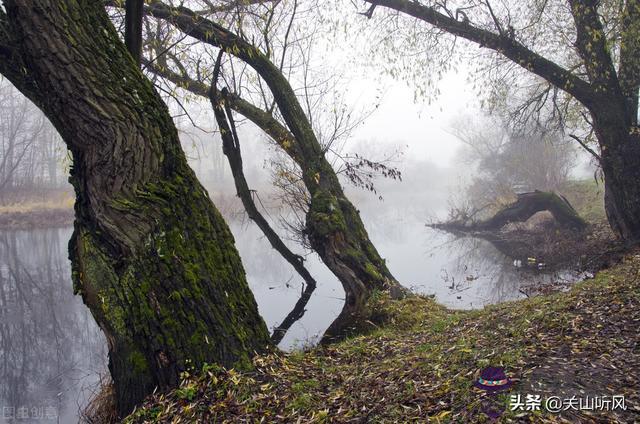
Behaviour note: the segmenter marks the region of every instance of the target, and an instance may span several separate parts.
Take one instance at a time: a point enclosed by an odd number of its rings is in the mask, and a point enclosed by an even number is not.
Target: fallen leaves
[[[129,423],[260,422],[315,423],[330,422],[485,422],[479,405],[484,393],[471,386],[479,370],[489,365],[503,366],[515,383],[511,392],[543,394],[624,394],[628,410],[618,414],[594,411],[590,414],[537,414],[534,421],[553,423],[578,421],[629,422],[640,419],[640,400],[636,389],[640,386],[640,350],[637,343],[640,330],[640,255],[635,255],[592,279],[579,283],[568,292],[490,306],[480,311],[449,311],[437,305],[430,299],[420,297],[397,301],[380,297],[372,307],[389,322],[367,336],[356,337],[334,345],[294,354],[273,353],[254,358],[255,369],[251,374],[211,367],[198,375],[187,374],[181,386],[184,397],[180,399],[180,388],[168,394],[158,394],[147,400],[141,409],[127,419]],[[502,422],[530,421],[534,415],[505,411]]]

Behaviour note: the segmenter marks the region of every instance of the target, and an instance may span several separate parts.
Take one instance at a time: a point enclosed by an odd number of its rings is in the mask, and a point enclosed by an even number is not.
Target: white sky
[[[414,99],[414,91],[404,83],[388,79],[383,83],[387,88],[382,98],[380,106],[354,134],[353,139],[373,139],[376,143],[403,144],[408,145],[405,156],[412,159],[432,161],[442,166],[449,165],[461,143],[448,132],[452,120],[459,115],[467,115],[471,112],[479,110],[479,104],[471,86],[467,82],[467,76],[461,73],[451,72],[437,83],[441,93],[430,105],[426,99]],[[352,86],[350,92],[359,93],[365,98],[367,90],[371,92],[371,86],[381,82],[365,79]]]

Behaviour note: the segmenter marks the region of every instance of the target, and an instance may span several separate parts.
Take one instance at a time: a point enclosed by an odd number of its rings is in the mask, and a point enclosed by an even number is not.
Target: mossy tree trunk
[[[546,211],[551,212],[557,222],[562,226],[579,230],[586,228],[586,223],[569,203],[566,199],[553,192],[533,191],[535,192],[524,193],[518,194],[515,202],[501,210],[488,220],[478,223],[473,227],[483,230],[497,230],[501,228],[505,225],[512,222],[523,222],[527,220],[537,212]]]
[[[269,59],[265,54],[242,38],[217,24],[198,15],[184,7],[171,7],[158,1],[153,1],[144,9],[147,14],[169,22],[186,34],[205,43],[218,47],[242,60],[254,69],[267,84],[282,115],[286,128],[270,114],[240,99],[231,103],[231,107],[252,121],[272,137],[299,166],[302,171],[303,181],[311,197],[305,230],[311,246],[340,281],[345,291],[345,304],[340,315],[326,332],[325,340],[338,338],[347,334],[352,326],[361,321],[369,295],[377,290],[390,292],[393,297],[402,297],[407,293],[389,271],[384,261],[369,238],[358,211],[346,196],[335,172],[328,160],[294,91],[284,75]],[[209,91],[196,82],[183,81],[183,86],[205,97]],[[159,69],[161,75],[170,74]]]
[[[75,228],[70,247],[75,292],[80,293],[106,336],[109,349],[109,367],[115,384],[118,410],[123,416],[157,387],[162,390],[177,385],[181,371],[190,363],[197,367],[206,362],[238,367],[250,366],[250,356],[270,344],[267,328],[259,315],[231,234],[223,219],[188,166],[167,108],[120,41],[100,2],[85,0],[66,2],[39,0],[4,0],[6,15],[0,10],[0,72],[42,109],[59,131],[73,155],[72,182],[77,195]]]

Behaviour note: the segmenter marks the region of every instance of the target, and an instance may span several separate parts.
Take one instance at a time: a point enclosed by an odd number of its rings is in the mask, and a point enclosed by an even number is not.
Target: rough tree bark
[[[361,322],[369,295],[375,290],[387,291],[397,298],[408,294],[388,270],[385,262],[371,242],[357,210],[345,195],[333,168],[327,160],[310,123],[291,86],[283,74],[269,59],[265,54],[242,38],[217,24],[196,14],[185,7],[171,7],[159,1],[153,1],[145,7],[145,14],[167,21],[189,36],[224,50],[245,62],[257,72],[269,88],[288,128],[284,127],[269,114],[244,101],[245,111],[236,110],[255,123],[270,135],[290,134],[291,138],[275,139],[298,164],[302,170],[304,183],[311,197],[309,209],[306,218],[306,234],[312,247],[331,271],[338,277],[345,291],[345,304],[339,317],[334,321],[325,334],[325,341],[340,338],[352,330]],[[206,96],[208,91],[206,87],[202,94]]]
[[[109,368],[115,384],[118,412],[123,416],[155,388],[165,389],[177,385],[180,372],[190,363],[197,367],[206,362],[238,367],[249,367],[251,354],[270,345],[269,336],[245,277],[243,268],[228,227],[189,167],[180,146],[178,135],[167,108],[120,41],[100,2],[85,0],[62,2],[43,0],[4,0],[6,15],[0,10],[0,72],[40,107],[57,128],[73,155],[72,183],[76,192],[74,233],[69,245],[75,291],[80,294],[105,334],[109,349]]]
[[[423,21],[455,36],[461,37],[498,53],[568,93],[585,106],[591,115],[594,129],[601,151],[600,162],[605,178],[605,203],[608,219],[613,230],[622,238],[634,243],[640,241],[640,128],[638,124],[638,93],[640,89],[640,2],[636,0],[627,0],[622,4],[623,8],[620,32],[621,37],[618,66],[616,70],[609,43],[598,12],[599,0],[572,0],[568,1],[575,24],[576,36],[575,48],[584,61],[587,80],[531,50],[505,31],[495,32],[476,26],[467,19],[458,20],[441,12],[437,7],[408,0],[364,0],[373,5],[389,8]]]

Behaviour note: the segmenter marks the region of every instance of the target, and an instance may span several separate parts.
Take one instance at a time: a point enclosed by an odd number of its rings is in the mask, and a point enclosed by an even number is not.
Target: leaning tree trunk
[[[12,62],[0,64],[0,70],[22,91],[35,101],[56,126],[73,155],[72,183],[76,192],[76,218],[70,247],[75,291],[80,294],[106,336],[109,349],[109,367],[115,384],[118,412],[123,416],[155,388],[165,389],[177,385],[180,373],[189,364],[198,367],[206,362],[238,367],[250,366],[250,356],[269,345],[269,335],[247,283],[242,265],[229,229],[188,166],[167,108],[120,41],[100,2],[85,0],[66,2],[39,0],[4,0],[8,19],[0,20],[0,47],[10,45]],[[3,43],[5,34],[10,34],[10,43]]]
[[[345,195],[337,176],[315,134],[311,124],[293,89],[284,74],[270,61],[269,57],[247,41],[216,23],[202,17],[183,7],[171,7],[155,0],[144,9],[147,14],[169,22],[191,37],[224,50],[251,66],[267,84],[288,128],[284,127],[269,114],[245,102],[243,110],[233,108],[255,123],[268,134],[272,136],[301,168],[305,186],[311,196],[309,210],[306,217],[306,234],[312,247],[331,271],[338,277],[345,291],[345,304],[340,315],[325,333],[325,340],[334,339],[344,336],[355,323],[362,322],[366,312],[364,307],[370,294],[377,290],[390,292],[393,297],[403,297],[407,292],[390,273],[384,260],[371,242],[357,210]],[[206,88],[199,90],[196,83],[188,85],[186,89],[193,89],[205,96],[209,93]]]

